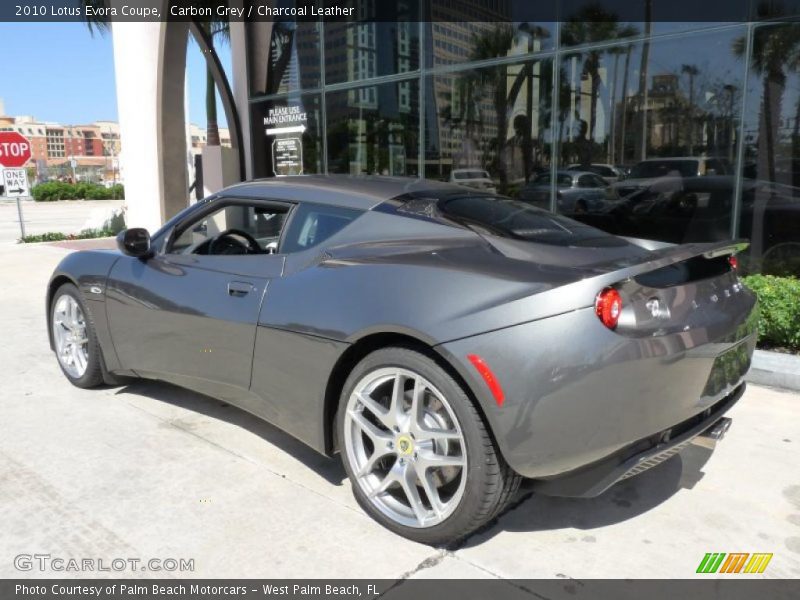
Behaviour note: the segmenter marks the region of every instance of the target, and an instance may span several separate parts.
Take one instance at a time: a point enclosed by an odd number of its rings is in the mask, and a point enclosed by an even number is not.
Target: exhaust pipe
[[[702,433],[692,440],[692,443],[709,449],[714,449],[718,441],[722,439],[730,428],[733,419],[726,417],[722,417]]]

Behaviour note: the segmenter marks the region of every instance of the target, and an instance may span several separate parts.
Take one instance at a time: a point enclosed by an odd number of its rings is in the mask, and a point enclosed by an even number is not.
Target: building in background
[[[231,79],[218,78],[218,91],[235,111],[228,110],[229,140],[239,166],[218,180],[227,185],[240,178],[320,173],[395,175],[450,180],[467,171],[486,171],[499,192],[618,234],[680,243],[746,238],[753,243],[740,263],[750,271],[800,274],[800,75],[794,67],[800,54],[800,24],[775,3],[742,3],[742,12],[717,23],[651,21],[647,3],[622,3],[600,0],[563,3],[559,22],[536,3],[520,0],[402,0],[392,3],[362,0],[355,22],[230,22]],[[114,25],[121,123],[126,144],[135,139],[139,191],[130,196],[143,205],[140,224],[155,227],[187,203],[189,182],[175,167],[202,144],[202,136],[192,134],[191,149],[174,148],[172,127],[184,122],[181,88],[169,83],[181,81],[189,26],[181,23]],[[606,199],[590,212],[580,194]],[[577,198],[561,202],[567,179]],[[601,178],[572,176],[579,171],[599,173]],[[146,71],[132,57],[152,62]]]

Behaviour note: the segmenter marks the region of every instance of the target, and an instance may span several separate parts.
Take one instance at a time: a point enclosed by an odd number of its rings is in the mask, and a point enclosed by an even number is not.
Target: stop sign
[[[18,133],[13,132],[0,132],[0,165],[11,168],[22,167],[31,157],[31,144],[27,139]]]

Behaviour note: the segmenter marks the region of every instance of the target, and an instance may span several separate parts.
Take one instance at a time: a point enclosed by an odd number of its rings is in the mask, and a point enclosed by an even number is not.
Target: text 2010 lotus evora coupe
[[[731,242],[674,246],[618,237],[517,201],[449,184],[404,179],[307,176],[237,184],[182,211],[151,237],[144,229],[129,229],[118,236],[120,251],[85,251],[69,254],[56,269],[48,287],[47,312],[51,343],[65,376],[78,387],[91,387],[126,375],[163,380],[219,398],[272,423],[324,454],[340,453],[357,501],[378,522],[408,538],[434,545],[458,540],[503,510],[525,477],[542,494],[589,497],[670,457],[697,436],[723,434],[731,420],[722,416],[741,396],[755,341],[755,298],[737,279],[734,254],[747,244]]]

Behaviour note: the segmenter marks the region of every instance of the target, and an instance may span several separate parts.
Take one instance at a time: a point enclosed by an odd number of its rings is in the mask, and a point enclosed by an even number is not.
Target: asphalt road
[[[766,552],[775,554],[764,574],[734,576],[800,578],[800,472],[797,461],[800,438],[800,396],[752,385],[732,412],[733,426],[713,454],[697,445],[640,476],[617,485],[599,498],[578,501],[526,495],[497,521],[456,549],[440,550],[406,541],[379,527],[357,507],[339,462],[322,458],[278,430],[220,402],[161,383],[141,382],[122,387],[87,391],[72,387],[63,377],[47,345],[43,301],[48,274],[68,250],[48,245],[1,245],[0,272],[3,276],[0,310],[4,342],[0,347],[3,378],[0,424],[0,577],[97,576],[92,572],[17,571],[13,560],[20,554],[46,553],[55,558],[87,558],[194,559],[194,571],[171,574],[197,577],[522,578],[672,578],[713,577],[694,573],[706,552]],[[164,576],[150,571],[127,570],[99,576]]]
[[[111,200],[40,202],[26,200],[21,202],[26,234],[39,234],[47,232],[78,233],[87,226],[90,221],[102,220],[102,215],[123,205],[123,200]],[[4,199],[0,201],[0,245],[16,242],[21,236],[17,206],[16,202]]]

